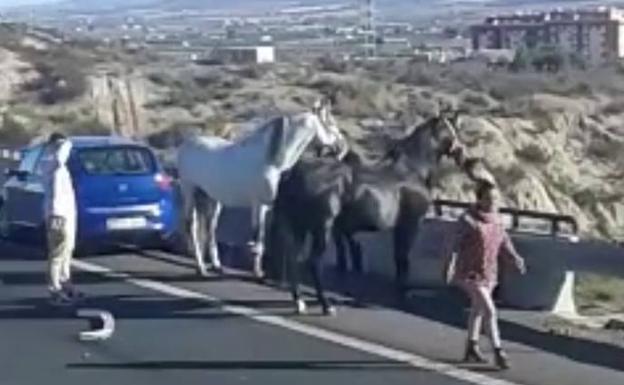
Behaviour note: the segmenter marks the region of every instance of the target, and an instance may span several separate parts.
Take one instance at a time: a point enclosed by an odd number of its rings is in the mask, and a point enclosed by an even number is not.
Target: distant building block
[[[224,47],[216,48],[210,55],[210,60],[227,64],[253,64],[274,63],[276,60],[275,47],[271,46],[254,46],[252,47]]]
[[[486,18],[484,22],[472,26],[471,30],[473,50],[494,49],[512,49],[527,48],[531,49],[543,46],[549,46],[556,47],[563,52],[576,54],[590,64],[599,64],[615,61],[624,58],[624,9],[600,7],[596,9],[587,9],[555,10],[550,12],[520,13],[494,16]]]

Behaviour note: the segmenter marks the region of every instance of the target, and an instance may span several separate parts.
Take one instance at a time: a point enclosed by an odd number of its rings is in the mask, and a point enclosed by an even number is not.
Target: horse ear
[[[462,111],[460,110],[454,110],[450,117],[451,124],[452,124],[454,129],[458,129],[460,125],[459,124],[462,113]]]
[[[287,124],[286,117],[282,117],[276,119],[273,123],[270,137],[269,142],[267,154],[267,159],[270,164],[275,164],[279,162],[279,158],[281,154],[281,150],[285,139],[286,127]]]
[[[438,110],[438,117],[440,117],[440,118],[445,116],[450,112],[452,111],[452,108],[449,103],[444,102],[440,102]]]
[[[316,99],[314,103],[312,108],[313,112],[317,114],[321,112],[321,111],[324,107],[324,99],[323,97],[319,97],[321,98]]]
[[[321,111],[330,115],[332,107],[332,102],[329,96],[325,96],[320,100],[321,106]]]

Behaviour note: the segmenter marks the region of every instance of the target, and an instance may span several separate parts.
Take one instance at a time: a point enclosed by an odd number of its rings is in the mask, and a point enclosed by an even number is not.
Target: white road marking
[[[86,318],[90,319],[97,318],[102,321],[102,327],[99,329],[79,332],[79,337],[81,341],[99,341],[109,339],[115,331],[115,320],[110,312],[99,309],[79,309],[76,315],[80,318]]]
[[[219,305],[225,311],[239,316],[243,316],[265,324],[279,327],[356,350],[398,362],[407,364],[416,368],[434,372],[463,381],[479,385],[521,385],[507,380],[496,378],[457,367],[453,365],[437,361],[412,353],[385,346],[299,322],[274,315],[269,315],[248,307],[228,305],[218,298],[205,294],[149,279],[135,278],[131,275],[126,273],[120,273],[106,267],[83,261],[73,260],[72,265],[81,270],[123,280],[137,286],[179,298],[200,300]]]

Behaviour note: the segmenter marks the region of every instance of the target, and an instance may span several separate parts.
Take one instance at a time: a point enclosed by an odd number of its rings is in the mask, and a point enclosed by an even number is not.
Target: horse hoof
[[[257,258],[257,257],[262,255],[264,251],[263,245],[258,243],[253,242],[249,242],[247,245],[248,251],[251,255],[252,257]]]
[[[208,273],[206,268],[204,267],[200,268],[199,267],[196,271],[198,276],[205,278],[208,277]]]
[[[332,306],[328,306],[328,307],[323,308],[323,315],[331,317],[336,315],[337,313],[337,312],[336,308]]]
[[[220,275],[224,275],[225,273],[225,271],[223,267],[221,266],[217,267],[213,267],[212,270],[215,274]]]
[[[301,300],[297,300],[296,303],[296,314],[299,315],[303,315],[307,314],[307,307],[305,301]]]
[[[255,270],[254,272],[254,276],[256,279],[261,281],[265,279],[265,273],[261,270]]]

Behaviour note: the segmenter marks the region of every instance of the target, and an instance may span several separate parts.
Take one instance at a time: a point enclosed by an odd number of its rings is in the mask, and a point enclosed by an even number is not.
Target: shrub
[[[223,74],[216,72],[206,72],[199,74],[195,74],[193,78],[197,86],[202,87],[209,87],[221,85],[220,84],[223,77]]]
[[[468,110],[479,109],[477,110],[489,109],[493,106],[489,98],[485,95],[479,93],[473,92],[466,92],[462,98],[461,102],[464,108]]]
[[[515,151],[516,156],[528,162],[537,163],[543,163],[549,161],[549,156],[546,151],[538,145],[532,143],[524,147]]]
[[[95,119],[89,119],[85,120],[80,120],[76,121],[68,126],[66,130],[68,134],[72,135],[85,136],[97,136],[102,135],[106,136],[111,134],[112,131],[110,127],[108,127]]]
[[[87,81],[85,73],[85,69],[90,63],[85,59],[78,56],[68,49],[58,49],[51,51],[42,53],[37,51],[26,50],[23,52],[27,60],[32,62],[35,69],[39,74],[38,78],[23,85],[23,90],[37,93],[39,102],[43,104],[56,104],[72,100],[83,95],[86,91],[88,87]]]
[[[241,89],[244,85],[244,84],[243,80],[237,77],[231,77],[223,80],[220,86],[220,87],[225,88],[230,90],[234,90]]]
[[[193,122],[175,122],[168,128],[158,132],[147,135],[146,140],[150,146],[159,149],[168,149],[177,147],[182,144],[183,140],[187,137],[195,135],[214,135],[224,137],[229,137],[228,125],[228,121],[223,115],[216,115],[202,122],[197,121]]]
[[[205,121],[204,126],[203,132],[207,133],[221,137],[228,137],[230,134],[229,130],[228,119],[224,116],[220,115],[216,115],[209,118]]]
[[[613,101],[608,104],[602,109],[602,112],[607,115],[618,115],[624,113],[624,101]]]
[[[493,74],[490,78],[485,80],[490,95],[496,99],[501,100],[507,100],[521,97],[531,95],[538,92],[545,91],[550,80],[546,79],[543,75],[530,73],[521,73],[517,74],[501,74],[497,75]]]
[[[624,149],[624,145],[619,142],[614,140],[607,136],[598,136],[594,135],[591,139],[587,149],[588,154],[595,157],[602,159],[609,160],[615,160]]]
[[[244,66],[235,71],[236,74],[245,78],[251,79],[255,79],[257,80],[262,78],[268,74],[270,70],[269,66],[258,64],[250,65]]]
[[[519,163],[513,163],[509,169],[507,169],[496,167],[492,168],[492,172],[495,177],[497,182],[503,187],[510,187],[514,185],[526,177],[527,173],[526,169],[522,167]]]
[[[343,60],[338,60],[329,56],[324,56],[319,58],[315,64],[316,68],[317,68],[321,71],[328,72],[332,72],[342,74],[346,73],[350,68],[349,63]]]
[[[437,102],[432,95],[428,98],[422,96],[422,92],[420,95],[413,95],[410,97],[408,106],[407,106],[409,113],[417,115],[423,117],[429,117],[434,116],[438,113],[439,107]]]
[[[179,123],[175,123],[170,128],[148,135],[146,139],[149,145],[158,149],[165,149],[177,147],[181,144],[185,137],[195,131],[197,132],[200,130],[194,130],[185,124]]]
[[[440,76],[436,71],[425,65],[420,64],[408,63],[398,74],[396,80],[398,82],[412,85],[427,86],[433,86],[441,83]]]
[[[527,50],[523,49],[520,49],[516,51],[513,61],[510,64],[510,70],[514,72],[524,71],[528,69],[531,62],[531,57]]]
[[[8,112],[3,114],[2,121],[2,126],[0,130],[0,144],[7,146],[18,146],[26,144],[33,138],[32,134],[28,131],[26,127],[13,117]]]
[[[174,81],[170,75],[166,73],[160,72],[153,72],[147,75],[148,80],[154,83],[155,84],[162,86],[169,86],[174,83]]]

